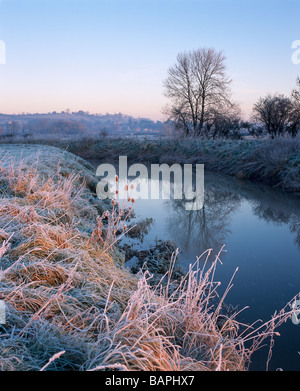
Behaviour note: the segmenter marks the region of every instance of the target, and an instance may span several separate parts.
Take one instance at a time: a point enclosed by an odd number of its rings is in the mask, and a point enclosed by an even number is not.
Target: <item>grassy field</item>
[[[262,182],[290,193],[300,193],[300,139],[281,139],[272,140],[171,140],[143,141],[131,139],[108,139],[100,140],[84,139],[76,141],[67,141],[55,140],[47,141],[39,140],[35,142],[53,145],[69,151],[85,159],[106,162],[117,161],[118,157],[122,155],[128,157],[128,161],[134,163],[181,163],[204,164],[206,169],[221,172],[242,179],[249,179],[255,181]],[[34,141],[27,141],[34,144]]]
[[[1,188],[0,211],[0,298],[6,302],[6,323],[0,326],[0,370],[151,370],[158,371],[173,370],[177,371],[190,370],[244,370],[248,368],[253,353],[269,338],[271,346],[276,335],[275,328],[288,319],[292,312],[288,305],[266,323],[252,327],[239,324],[237,312],[224,312],[224,302],[227,296],[218,297],[218,282],[214,281],[214,273],[220,258],[211,259],[211,252],[207,251],[200,256],[205,260],[206,269],[200,269],[198,259],[193,269],[179,279],[172,277],[176,262],[176,251],[171,257],[168,267],[158,283],[151,284],[152,277],[147,270],[133,275],[124,263],[124,254],[118,245],[119,238],[126,233],[132,205],[131,199],[123,208],[117,203],[107,206],[95,198],[94,189],[95,179],[90,165],[76,156],[53,147],[29,145],[24,146],[7,145],[0,147],[0,178]],[[152,152],[153,145],[144,147]]]
[[[289,192],[300,192],[300,141],[292,139],[280,139],[276,140],[206,140],[198,141],[192,140],[178,141],[174,140],[170,141],[166,140],[146,142],[130,140],[109,140],[93,144],[87,148],[81,149],[75,145],[69,145],[70,151],[85,158],[97,158],[104,161],[123,155],[128,156],[128,160],[132,162],[165,163],[171,164],[176,163],[204,164],[206,169],[225,173],[239,178],[262,182]]]

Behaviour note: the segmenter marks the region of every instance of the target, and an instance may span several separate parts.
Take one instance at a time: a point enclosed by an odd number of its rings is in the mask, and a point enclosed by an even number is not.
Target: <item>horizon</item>
[[[39,114],[66,111],[76,112],[80,110],[96,113],[120,113],[137,118],[148,118],[154,121],[165,121],[162,110],[167,101],[163,94],[162,84],[167,75],[168,68],[174,64],[178,53],[202,47],[211,47],[224,52],[226,57],[227,73],[232,80],[232,98],[240,104],[245,120],[251,115],[253,104],[262,96],[275,93],[290,95],[300,73],[300,65],[292,62],[293,42],[300,40],[300,0],[253,1],[221,0],[145,0],[142,4],[136,0],[121,1],[46,0],[42,2],[35,0],[1,0],[0,5],[0,41],[5,43],[5,64],[0,64],[0,83],[1,87],[0,112],[10,115],[22,115],[21,113]]]
[[[102,113],[95,113],[81,110],[75,111],[69,110],[71,111],[67,112],[65,110],[58,112],[55,111],[51,112],[50,111],[46,112],[28,112],[12,113],[8,113],[0,112],[0,116],[31,116],[38,115],[36,116],[43,115],[63,115],[65,114],[71,116],[76,116],[81,111],[83,111],[82,116],[86,115],[87,116],[101,116],[99,117],[106,116],[116,116],[120,115],[138,120],[149,120],[155,123],[156,122],[165,122],[158,120],[152,119],[148,117],[136,116],[131,115],[127,113],[117,112],[112,113],[114,112],[108,113],[110,112]]]

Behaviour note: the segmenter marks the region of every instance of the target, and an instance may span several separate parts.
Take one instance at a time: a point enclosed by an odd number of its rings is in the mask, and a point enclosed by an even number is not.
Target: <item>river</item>
[[[138,240],[126,239],[133,247],[141,249],[151,247],[160,240],[173,240],[180,251],[178,258],[179,264],[186,269],[195,262],[196,258],[209,248],[213,249],[213,258],[225,244],[221,256],[221,262],[216,269],[215,280],[221,282],[220,295],[227,286],[236,268],[238,269],[233,281],[234,285],[227,295],[226,302],[238,307],[239,309],[248,306],[238,317],[239,322],[250,324],[259,319],[265,321],[269,320],[273,313],[284,307],[300,290],[300,202],[299,198],[274,190],[267,186],[214,173],[205,170],[204,205],[202,209],[195,211],[187,211],[183,200],[165,200],[137,199],[134,205],[135,217],[132,222],[150,218],[154,218],[149,232],[145,235],[142,245]],[[280,368],[284,370],[300,370],[300,326],[289,320],[278,329],[281,336],[275,338],[272,358],[269,364],[269,370]],[[269,346],[253,354],[250,370],[265,370]]]

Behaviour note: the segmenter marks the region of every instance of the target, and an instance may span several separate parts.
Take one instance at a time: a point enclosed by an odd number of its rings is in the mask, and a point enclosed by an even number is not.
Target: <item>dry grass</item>
[[[99,216],[89,200],[91,194],[79,174],[62,175],[56,166],[50,176],[39,175],[39,169],[28,169],[22,160],[18,165],[14,163],[0,165],[0,172],[3,190],[0,207],[0,298],[5,300],[7,307],[7,323],[0,328],[0,370],[87,370],[116,369],[165,371],[170,370],[245,370],[250,361],[252,354],[267,337],[273,338],[276,334],[275,327],[288,319],[292,311],[287,307],[273,317],[269,323],[258,327],[239,325],[237,314],[229,315],[224,313],[222,304],[226,296],[218,297],[218,284],[214,280],[215,269],[219,261],[219,255],[212,263],[210,251],[205,252],[180,282],[172,278],[176,255],[170,261],[170,269],[158,284],[153,286],[148,272],[133,275],[124,266],[124,255],[117,245],[118,239],[128,231],[126,227],[132,207],[132,199],[122,205],[116,200],[111,208]],[[205,267],[199,268],[201,257],[205,257]]]

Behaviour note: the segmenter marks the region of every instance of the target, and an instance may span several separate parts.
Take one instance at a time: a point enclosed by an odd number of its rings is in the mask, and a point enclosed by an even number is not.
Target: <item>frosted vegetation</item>
[[[113,204],[107,205],[96,199],[94,192],[96,179],[90,164],[70,153],[48,146],[8,145],[0,147],[0,179],[1,183],[0,234],[1,241],[0,298],[5,300],[7,311],[7,323],[0,326],[0,370],[101,370],[105,369],[134,370],[243,370],[248,368],[253,353],[266,341],[270,344],[268,364],[274,339],[279,335],[275,328],[290,318],[293,312],[288,304],[265,324],[243,325],[239,323],[237,311],[223,311],[231,281],[223,296],[218,296],[219,283],[214,280],[214,273],[222,254],[211,260],[211,251],[204,252],[186,275],[177,272],[176,251],[171,256],[167,267],[155,276],[146,270],[132,274],[124,263],[124,252],[119,248],[118,240],[129,231],[130,214],[134,211],[134,201],[130,199],[121,207],[117,197]],[[200,268],[200,259],[205,261],[205,268]]]

